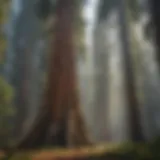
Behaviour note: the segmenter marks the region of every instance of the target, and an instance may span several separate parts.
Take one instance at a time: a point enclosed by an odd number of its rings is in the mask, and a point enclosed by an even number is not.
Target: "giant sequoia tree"
[[[45,97],[43,105],[35,123],[32,127],[20,141],[18,144],[18,148],[26,148],[39,147],[45,145],[56,145],[60,146],[77,145],[88,144],[88,141],[80,112],[79,106],[77,89],[76,82],[74,55],[73,30],[74,15],[76,10],[76,0],[58,0],[56,6],[55,17],[56,15],[55,26],[55,31],[53,43],[54,49],[51,46],[51,50],[50,57],[48,79]]]

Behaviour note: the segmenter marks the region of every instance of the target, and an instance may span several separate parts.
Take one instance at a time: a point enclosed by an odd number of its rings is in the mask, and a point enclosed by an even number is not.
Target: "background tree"
[[[155,45],[156,49],[156,54],[158,56],[156,56],[160,67],[160,49],[159,45],[160,41],[160,24],[159,17],[160,13],[159,8],[160,2],[157,0],[150,1],[152,0],[150,0],[149,3],[151,7],[150,6],[151,16],[152,20],[151,18],[151,23],[150,23],[154,29],[155,35],[154,33],[155,38],[154,36],[156,47]]]
[[[121,38],[123,43],[121,44],[123,49],[122,51],[123,53],[125,72],[125,78],[127,94],[128,106],[129,110],[130,128],[131,139],[134,141],[143,141],[144,139],[144,135],[143,135],[141,123],[140,118],[139,103],[137,97],[137,95],[135,83],[136,82],[135,79],[134,73],[131,53],[130,34],[130,29],[128,24],[129,24],[127,20],[128,20],[127,13],[127,5],[125,0],[121,0],[120,3],[119,13],[120,17],[119,16],[121,28]],[[134,17],[133,13],[131,12],[133,17]]]
[[[95,124],[95,132],[97,132],[95,139],[97,139],[97,142],[104,141],[110,141],[119,142],[125,141],[131,139],[132,134],[136,134],[137,130],[134,126],[138,125],[140,132],[142,131],[141,125],[141,121],[139,115],[140,113],[138,109],[137,94],[135,86],[134,71],[132,63],[132,59],[131,52],[132,49],[130,43],[130,30],[129,25],[131,16],[134,22],[137,20],[138,14],[137,1],[132,2],[128,0],[122,5],[121,1],[115,0],[110,1],[100,0],[99,5],[97,19],[95,26],[95,42],[94,44],[96,77],[95,84],[96,89],[95,94]],[[138,116],[137,121],[136,123],[134,116]],[[127,10],[127,12],[122,12],[123,9]],[[103,114],[100,119],[98,116]],[[132,130],[130,134],[128,130]],[[122,111],[118,112],[119,108]],[[102,135],[104,135],[103,140],[102,140]],[[130,121],[127,120],[131,117]],[[128,10],[128,6],[131,8]],[[128,13],[129,11],[129,18],[127,13]],[[128,96],[132,94],[129,98]],[[130,102],[134,100],[134,102]],[[134,121],[136,125],[133,123]]]
[[[11,2],[9,16],[10,16],[7,25],[7,51],[5,55],[4,74],[5,78],[15,90],[15,96],[13,102],[15,107],[17,111],[16,115],[13,120],[14,128],[14,137],[18,138],[27,132],[34,120],[36,116],[39,109],[39,100],[41,96],[44,87],[38,87],[43,85],[42,80],[44,69],[46,67],[42,67],[45,62],[44,56],[46,48],[46,40],[43,35],[43,29],[44,25],[37,17],[35,13],[35,5],[36,1],[30,0],[12,0]]]
[[[0,147],[2,147],[6,146],[10,144],[12,139],[11,132],[13,128],[10,122],[10,121],[13,117],[14,113],[13,103],[12,102],[14,95],[13,88],[7,83],[2,75],[2,73],[3,65],[5,61],[6,45],[7,42],[5,33],[5,25],[7,21],[8,16],[9,2],[11,1],[7,0],[8,1],[2,0],[0,3],[1,7],[0,8],[0,29],[1,27],[0,34],[0,72],[1,76],[0,74]]]

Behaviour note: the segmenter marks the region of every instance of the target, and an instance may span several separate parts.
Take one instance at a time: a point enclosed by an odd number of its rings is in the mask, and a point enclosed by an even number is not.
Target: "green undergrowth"
[[[118,144],[116,148],[116,145],[110,146],[106,144],[106,146],[102,147],[104,149],[101,149],[95,146],[95,148],[91,149],[90,149],[86,152],[90,152],[86,155],[88,156],[84,155],[84,160],[107,160],[105,159],[114,160],[160,160],[160,138],[157,139],[151,142],[145,143],[129,143],[123,144],[119,146]],[[59,149],[52,150],[43,148],[45,149],[44,150],[40,150],[39,152],[41,152],[49,150],[49,152],[53,152],[53,156],[54,155],[60,154],[62,156],[63,153],[63,158],[65,160],[65,156],[67,160],[68,158],[66,157],[73,157],[73,155],[72,155],[74,151],[70,150],[69,151],[65,150],[61,149],[57,150]],[[33,153],[29,152],[31,153],[18,153],[11,157],[5,160],[31,160],[31,158],[29,155],[33,154],[33,156],[35,152]],[[80,154],[81,156],[81,151],[78,151]],[[38,151],[36,151],[36,155],[38,153]],[[69,152],[69,154],[65,154],[68,152]],[[82,155],[84,153],[83,151]],[[98,152],[96,151],[99,150]]]
[[[6,157],[2,158],[2,160],[32,160],[30,156],[26,154],[16,154],[16,155],[9,157],[10,158]]]
[[[103,155],[94,156],[90,156],[89,160],[90,159],[95,160],[103,160],[107,159],[114,160],[160,160],[160,138],[157,139],[151,142],[138,144],[139,143],[130,143],[124,144],[119,148],[113,151],[107,152],[107,151],[102,154]]]

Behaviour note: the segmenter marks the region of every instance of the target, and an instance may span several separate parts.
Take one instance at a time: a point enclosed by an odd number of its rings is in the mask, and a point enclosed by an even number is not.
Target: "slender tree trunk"
[[[139,104],[136,94],[136,90],[134,77],[133,68],[131,57],[130,43],[129,36],[129,27],[127,24],[127,18],[126,5],[125,0],[120,0],[119,11],[119,16],[121,28],[121,35],[122,45],[122,49],[124,56],[124,63],[126,79],[127,95],[128,102],[130,123],[131,139],[134,141],[140,141],[144,140],[144,136],[143,136],[140,118]]]
[[[155,42],[156,48],[157,57],[159,68],[160,71],[160,16],[159,18],[160,14],[160,1],[156,0],[149,0],[151,8],[151,15],[152,19],[151,20],[153,23],[150,24],[154,24],[150,27],[155,27],[155,36],[154,34],[155,38]]]
[[[72,37],[73,35],[73,19],[75,8],[74,4],[75,0],[58,0],[56,9],[55,36],[53,45],[54,47],[50,55],[49,71],[48,78],[48,84],[46,92],[44,104],[39,115],[35,124],[29,133],[26,134],[17,147],[24,148],[39,147],[45,144],[64,146],[68,146],[68,136],[67,132],[71,130],[67,129],[70,128],[70,122],[73,122],[72,126],[73,140],[69,145],[80,145],[89,143],[85,130],[82,119],[79,106],[77,90],[76,81],[74,51],[74,46]],[[71,112],[72,116],[70,117]],[[73,119],[70,118],[73,117]]]
[[[106,45],[106,31],[105,26],[106,28],[105,21],[101,21],[99,25],[97,22],[95,30],[94,49],[95,56],[94,60],[96,73],[95,80],[95,84],[94,111],[93,119],[94,129],[94,134],[93,132],[94,137],[94,141],[97,143],[103,143],[103,142],[108,140],[108,136],[106,119],[107,111],[107,102],[108,98],[107,91],[107,84],[108,84],[107,80],[108,80],[106,72],[108,65],[107,61],[108,57],[108,51]]]

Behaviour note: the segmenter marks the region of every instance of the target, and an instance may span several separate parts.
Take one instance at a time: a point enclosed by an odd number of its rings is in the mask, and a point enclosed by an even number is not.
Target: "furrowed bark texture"
[[[56,16],[55,29],[54,40],[51,49],[49,68],[47,88],[46,91],[44,103],[41,110],[39,115],[32,128],[20,142],[17,148],[29,148],[40,147],[44,145],[68,146],[68,144],[71,146],[84,145],[89,143],[86,133],[82,117],[80,112],[78,96],[76,80],[76,75],[74,53],[74,46],[72,37],[74,32],[73,33],[74,10],[75,12],[74,1],[72,0],[57,0]],[[72,136],[69,136],[72,132]],[[69,124],[72,123],[72,125]]]

